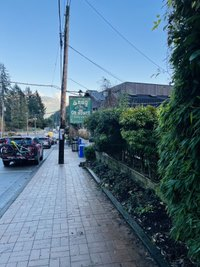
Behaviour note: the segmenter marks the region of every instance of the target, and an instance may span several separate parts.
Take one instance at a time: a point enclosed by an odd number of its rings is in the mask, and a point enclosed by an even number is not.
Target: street
[[[31,163],[24,164],[26,163],[18,164],[19,165],[12,164],[8,167],[4,167],[1,158],[0,161],[0,217],[3,215],[6,210],[16,198],[30,180],[35,172],[40,167],[44,160],[48,157],[51,152],[53,148],[53,147],[50,149],[44,149],[44,158],[42,162],[37,166],[30,162]]]

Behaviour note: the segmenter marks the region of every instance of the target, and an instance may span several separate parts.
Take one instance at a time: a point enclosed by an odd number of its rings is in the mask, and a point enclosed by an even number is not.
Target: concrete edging
[[[149,238],[144,231],[130,215],[125,211],[123,207],[112,194],[110,191],[103,187],[101,187],[103,192],[104,192],[117,209],[126,221],[136,234],[145,246],[153,258],[159,266],[160,267],[170,267],[169,263],[165,260],[156,246],[151,242]],[[99,178],[90,168],[86,167],[86,169],[92,177],[96,182],[98,184],[100,184],[100,180]]]
[[[97,159],[101,162],[106,163],[109,167],[111,169],[118,172],[119,171],[127,174],[129,177],[131,179],[139,184],[144,188],[149,189],[149,188],[155,191],[158,185],[158,184],[152,181],[151,179],[135,170],[136,169],[131,168],[122,162],[119,161],[104,152],[97,152],[97,151],[95,152]]]

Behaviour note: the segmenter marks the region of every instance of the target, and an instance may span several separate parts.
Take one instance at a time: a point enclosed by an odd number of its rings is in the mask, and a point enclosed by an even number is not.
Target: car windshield
[[[42,138],[44,137],[40,138],[39,139],[39,140],[46,141],[48,141],[48,138],[44,138],[46,137]]]
[[[28,138],[23,138],[15,137],[17,138],[14,137],[9,139],[11,140],[9,141],[13,141],[19,145],[31,145],[32,143],[32,139],[27,137]]]

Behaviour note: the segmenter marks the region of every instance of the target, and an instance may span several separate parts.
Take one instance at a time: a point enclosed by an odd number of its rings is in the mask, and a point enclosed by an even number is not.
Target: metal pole
[[[34,121],[34,130],[36,136],[36,122],[37,118],[35,116]]]
[[[69,34],[69,5],[67,5],[66,8],[65,28],[64,37],[64,54],[63,73],[62,79],[61,96],[60,115],[60,122],[59,141],[59,156],[58,163],[60,164],[64,164],[64,144],[65,140],[64,139],[65,127],[66,107],[66,100],[67,80],[67,74],[68,58],[68,54]]]
[[[28,112],[26,113],[27,117],[27,123],[26,121],[27,126],[26,124],[27,132],[27,137],[29,135],[28,122],[29,121],[28,118],[29,114],[28,116]]]

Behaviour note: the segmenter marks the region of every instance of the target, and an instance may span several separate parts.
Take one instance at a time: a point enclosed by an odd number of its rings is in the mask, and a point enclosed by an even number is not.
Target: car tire
[[[38,165],[40,161],[40,158],[38,153],[36,160],[34,161],[35,165]]]
[[[42,154],[40,158],[41,162],[43,159],[43,151]]]
[[[5,167],[9,167],[10,163],[10,161],[7,161],[3,160],[3,164]]]

